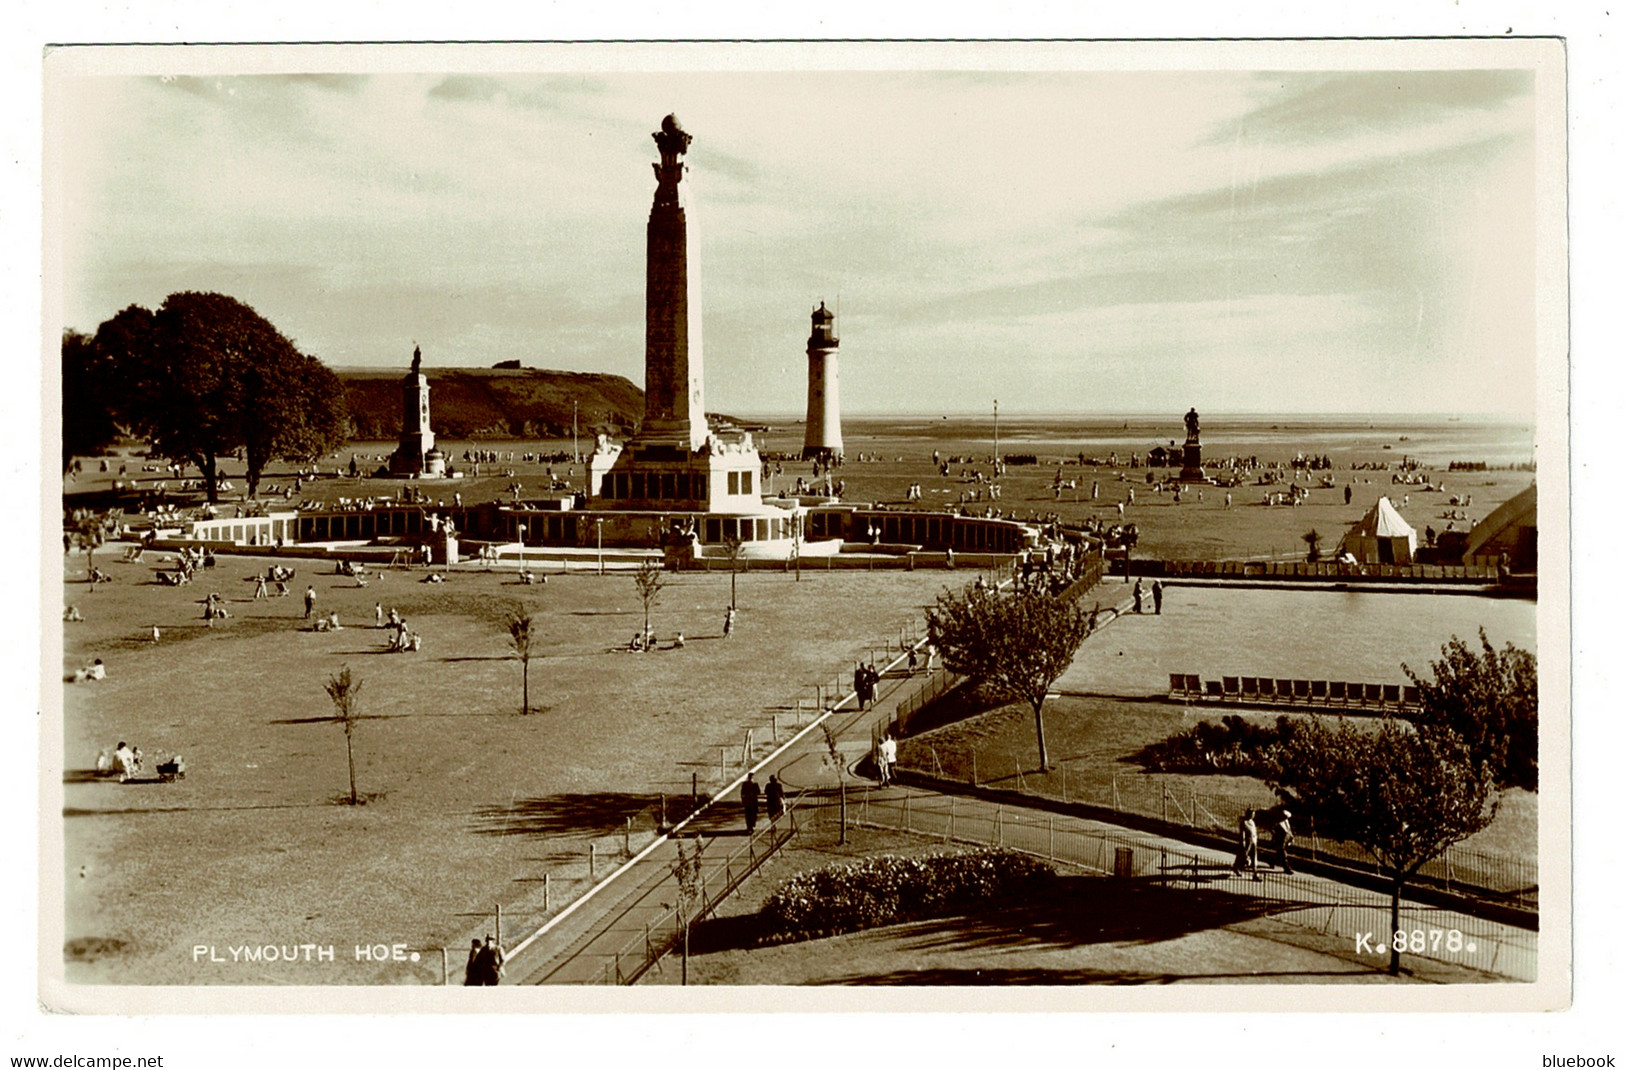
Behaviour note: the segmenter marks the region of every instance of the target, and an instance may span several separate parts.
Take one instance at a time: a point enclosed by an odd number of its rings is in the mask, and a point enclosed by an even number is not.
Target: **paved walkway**
[[[1109,873],[1125,865],[1133,874],[1187,887],[1211,886],[1227,893],[1263,897],[1282,904],[1274,916],[1303,927],[1346,937],[1351,952],[1369,958],[1375,968],[1386,961],[1387,897],[1321,877],[1261,868],[1258,881],[1232,872],[1229,854],[1102,822],[903,787],[879,788],[850,772],[869,753],[877,727],[889,722],[897,706],[916,697],[929,683],[929,673],[908,673],[904,655],[884,667],[877,700],[863,711],[849,692],[825,713],[750,767],[760,784],[775,773],[793,796],[805,791],[801,821],[817,806],[831,806],[827,793],[844,778],[849,787],[848,817],[861,823],[963,843],[1000,844],[1096,872]],[[672,872],[681,845],[688,854],[696,842],[705,842],[700,867],[707,901],[778,847],[789,831],[761,823],[753,836],[746,836],[737,802],[742,775],[709,806],[657,840],[510,951],[508,978],[515,983],[613,983],[628,980],[644,959],[646,946],[669,939],[675,928],[676,883]],[[1437,944],[1430,956],[1442,962],[1499,976],[1534,979],[1535,935],[1407,901],[1403,906],[1402,926]],[[1129,610],[1131,585],[1108,579],[1097,590],[1104,609]],[[829,727],[842,760],[840,773],[830,766],[824,728]]]
[[[701,881],[710,895],[732,883],[739,870],[768,853],[775,845],[775,831],[764,818],[753,837],[745,834],[738,792],[744,774],[717,793],[710,806],[674,827],[670,836],[660,837],[564,909],[539,930],[510,948],[506,975],[511,983],[602,983],[615,978],[617,955],[625,979],[648,944],[663,933],[670,936],[677,896],[673,870],[679,846],[689,853],[697,841],[705,844],[701,857]],[[928,672],[908,673],[906,654],[884,665],[876,700],[862,711],[850,691],[831,704],[829,709],[750,766],[759,784],[765,785],[770,774],[778,774],[792,797],[800,790],[838,786],[836,771],[830,767],[824,726],[834,734],[844,776],[853,787],[863,783],[847,772],[869,754],[876,726],[889,722],[898,704],[913,698],[929,684]]]

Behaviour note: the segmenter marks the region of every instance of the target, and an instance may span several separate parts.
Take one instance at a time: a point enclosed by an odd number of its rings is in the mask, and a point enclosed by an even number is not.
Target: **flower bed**
[[[768,899],[761,911],[764,939],[779,941],[817,938],[884,925],[941,917],[1010,903],[1043,890],[1056,876],[1051,866],[1012,850],[990,848],[921,857],[882,856],[797,875],[781,884]]]

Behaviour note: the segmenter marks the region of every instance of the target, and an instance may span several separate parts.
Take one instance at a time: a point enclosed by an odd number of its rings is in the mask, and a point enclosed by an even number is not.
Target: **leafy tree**
[[[248,497],[255,497],[264,468],[273,460],[314,460],[343,443],[349,424],[343,386],[337,376],[316,358],[300,353],[289,343],[270,347],[265,359],[246,368],[242,425]]]
[[[96,337],[66,330],[62,339],[61,369],[62,373],[62,460],[64,473],[68,470],[74,457],[102,452],[116,440],[120,429],[115,415],[119,396],[118,370],[106,350],[98,346]]]
[[[1004,596],[986,591],[972,590],[959,596],[944,591],[929,615],[930,639],[943,652],[945,667],[982,685],[998,698],[1027,701],[1034,714],[1040,770],[1049,769],[1041,711],[1049,689],[1070,664],[1088,629],[1088,615],[1081,607],[1034,590]]]
[[[1264,779],[1296,812],[1313,819],[1318,832],[1358,844],[1373,857],[1391,884],[1389,973],[1398,976],[1400,953],[1391,936],[1400,930],[1399,911],[1404,886],[1417,870],[1452,845],[1488,827],[1498,808],[1498,793],[1487,762],[1476,761],[1464,741],[1448,728],[1418,727],[1388,717],[1372,732],[1343,722],[1334,730],[1317,721],[1304,725],[1281,745],[1276,768]]]
[[[1454,636],[1441,650],[1444,657],[1431,663],[1433,681],[1424,680],[1406,664],[1403,670],[1420,691],[1420,710],[1409,717],[1415,723],[1448,728],[1463,738],[1474,761],[1487,762],[1499,785],[1535,791],[1538,787],[1538,687],[1536,658],[1530,653],[1509,643],[1500,651],[1495,650],[1481,627],[1479,637],[1482,653],[1474,653],[1463,640]]]
[[[650,630],[650,614],[653,604],[658,601],[659,596],[666,583],[662,562],[650,560],[641,564],[633,577],[637,593],[643,606],[644,614],[644,635],[647,636]]]
[[[300,354],[290,341],[248,305],[220,293],[172,293],[155,314],[133,305],[99,327],[94,344],[97,367],[106,367],[118,388],[112,412],[150,440],[156,453],[195,465],[201,472],[209,502],[218,501],[218,461],[241,450],[247,459],[249,491],[254,494],[267,461],[282,458],[307,458],[320,455],[342,438],[346,425],[342,386],[333,374],[313,358]],[[73,433],[90,435],[94,426]]]
[[[538,619],[531,613],[520,606],[509,614],[507,620],[510,641],[522,663],[523,685],[523,697],[522,714],[529,714],[528,695],[528,670],[534,644],[539,637],[540,629]]]
[[[350,788],[349,803],[355,806],[359,801],[356,784],[355,766],[353,754],[353,729],[358,718],[359,698],[362,687],[361,681],[353,680],[348,666],[344,666],[338,674],[330,678],[324,687],[335,707],[335,718],[343,727],[346,744]]]

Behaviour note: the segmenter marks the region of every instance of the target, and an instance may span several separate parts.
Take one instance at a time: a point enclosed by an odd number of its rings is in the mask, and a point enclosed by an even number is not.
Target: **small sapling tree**
[[[528,693],[528,671],[534,645],[539,636],[539,625],[534,615],[521,606],[510,612],[506,621],[511,644],[522,664],[522,714],[529,714]]]
[[[1001,699],[1026,701],[1034,714],[1040,770],[1049,769],[1041,709],[1051,686],[1066,670],[1088,630],[1088,615],[1079,606],[1030,589],[1009,595],[974,589],[958,595],[944,592],[928,615],[931,642],[942,652],[947,669],[973,680]]]
[[[331,677],[324,687],[335,707],[335,719],[343,728],[346,745],[350,790],[348,802],[351,806],[359,803],[353,752],[353,731],[358,718],[359,698],[362,687],[361,681],[352,679],[351,670],[345,665],[336,676]]]
[[[652,607],[658,600],[666,581],[661,562],[650,560],[640,565],[633,577],[637,594],[642,604],[644,619],[643,635],[647,637],[650,632],[650,616]]]

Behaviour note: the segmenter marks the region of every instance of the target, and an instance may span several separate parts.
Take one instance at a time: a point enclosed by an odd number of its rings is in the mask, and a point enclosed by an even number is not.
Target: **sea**
[[[1262,462],[1287,461],[1299,454],[1329,456],[1338,469],[1357,463],[1394,463],[1409,458],[1428,468],[1442,468],[1457,460],[1499,468],[1529,465],[1538,459],[1534,420],[1490,417],[1216,414],[1201,418],[1200,433],[1205,459],[1213,463],[1227,457],[1258,457]],[[917,460],[935,451],[944,455],[991,456],[995,444],[1003,457],[1028,453],[1047,459],[1106,458],[1115,452],[1125,465],[1131,452],[1142,455],[1155,446],[1183,445],[1185,435],[1182,415],[1001,415],[996,422],[990,414],[939,416],[852,416],[841,420],[845,453]],[[494,449],[521,455],[535,450],[590,453],[592,437],[584,433],[574,444],[568,439],[440,439],[436,445],[459,462],[465,449]],[[797,455],[804,441],[805,423],[797,416],[740,417],[737,424],[752,429],[760,451]],[[383,457],[395,446],[393,442],[354,442],[346,450]]]
[[[1383,418],[1345,415],[1216,414],[1201,418],[1199,433],[1205,458],[1258,456],[1262,460],[1286,460],[1298,454],[1331,456],[1335,464],[1414,459],[1425,467],[1443,467],[1454,461],[1481,462],[1492,468],[1524,465],[1536,461],[1536,427],[1533,419],[1412,415]],[[924,444],[934,451],[992,453],[996,434],[1000,454],[1034,453],[1041,457],[1143,453],[1155,446],[1182,445],[1186,437],[1182,415],[1001,415],[996,422],[990,414],[979,416],[903,416],[842,418],[844,447],[848,454],[872,448],[885,456]],[[798,449],[805,425],[792,418],[760,421],[768,430],[756,432],[759,447],[772,450]]]

